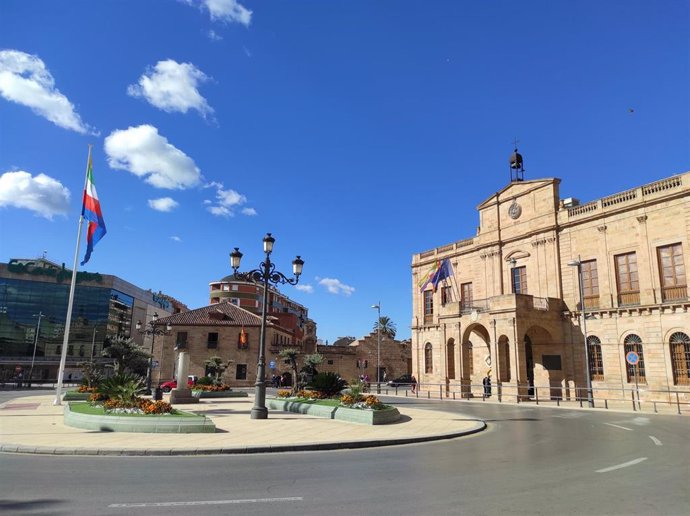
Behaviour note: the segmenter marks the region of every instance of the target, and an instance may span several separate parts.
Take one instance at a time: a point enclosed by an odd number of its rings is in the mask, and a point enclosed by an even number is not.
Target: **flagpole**
[[[65,368],[71,322],[76,281],[82,229],[84,217],[84,209],[82,203],[82,209],[79,220],[77,238],[72,271],[71,284],[68,303],[60,362],[57,380],[56,395],[53,405],[57,406],[61,406],[62,388]],[[86,189],[88,178],[89,164],[91,160],[92,145],[89,144],[84,186],[82,193],[82,198]]]

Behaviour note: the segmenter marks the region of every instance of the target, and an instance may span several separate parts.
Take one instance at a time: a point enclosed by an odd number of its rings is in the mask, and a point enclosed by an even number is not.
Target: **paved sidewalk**
[[[199,405],[177,406],[210,417],[216,425],[217,431],[211,434],[158,434],[90,431],[65,426],[63,420],[64,406],[53,406],[54,395],[17,398],[0,405],[0,452],[10,452],[67,455],[181,455],[254,453],[355,448],[404,444],[453,438],[478,432],[486,428],[485,422],[458,414],[398,407],[402,416],[400,421],[393,424],[372,426],[269,410],[269,420],[250,420],[253,397],[200,400]]]

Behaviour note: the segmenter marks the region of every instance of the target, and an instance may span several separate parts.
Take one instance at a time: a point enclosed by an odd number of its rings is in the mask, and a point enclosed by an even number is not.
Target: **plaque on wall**
[[[508,210],[509,216],[514,220],[519,218],[521,214],[522,210],[521,206],[515,201],[514,199]]]

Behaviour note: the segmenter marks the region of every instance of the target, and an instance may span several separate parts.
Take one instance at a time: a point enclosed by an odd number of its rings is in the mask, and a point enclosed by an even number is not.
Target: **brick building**
[[[479,225],[476,236],[413,255],[412,265],[413,303],[412,338],[412,369],[420,381],[445,385],[452,390],[480,394],[482,379],[490,369],[494,385],[499,384],[504,392],[532,398],[536,385],[540,396],[572,398],[586,389],[585,340],[594,398],[629,396],[637,378],[642,400],[676,401],[668,391],[680,391],[680,399],[690,400],[690,303],[687,290],[687,265],[690,261],[690,172],[685,173],[583,204],[572,198],[561,199],[559,178],[524,180],[519,176],[479,205]],[[431,268],[447,259],[452,267],[452,275],[438,285],[419,288]],[[641,360],[637,368],[626,363],[626,354],[634,350]],[[579,278],[582,284],[586,321],[583,329]]]

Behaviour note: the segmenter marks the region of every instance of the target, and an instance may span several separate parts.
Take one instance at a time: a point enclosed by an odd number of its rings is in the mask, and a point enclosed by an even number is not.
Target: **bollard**
[[[454,390],[452,394],[453,394],[453,400],[456,400],[456,396]]]
[[[427,393],[427,399],[430,399],[430,390],[428,390]]]
[[[442,387],[443,386],[439,385],[439,399],[442,400],[443,398]]]
[[[536,405],[539,405],[538,391],[538,387],[535,386],[534,389],[535,393],[535,397]]]
[[[604,399],[605,403],[605,407],[608,411],[608,400],[606,399]]]
[[[560,407],[560,397],[557,397],[556,399],[557,403],[557,406]]]
[[[657,413],[657,402],[655,401],[653,401],[653,408],[655,413]]]
[[[634,391],[631,391],[632,399],[633,410],[636,411],[637,411],[635,401],[635,395]]]
[[[677,409],[679,416],[681,413],[681,412],[679,400],[679,394],[676,390],[676,393]]]

